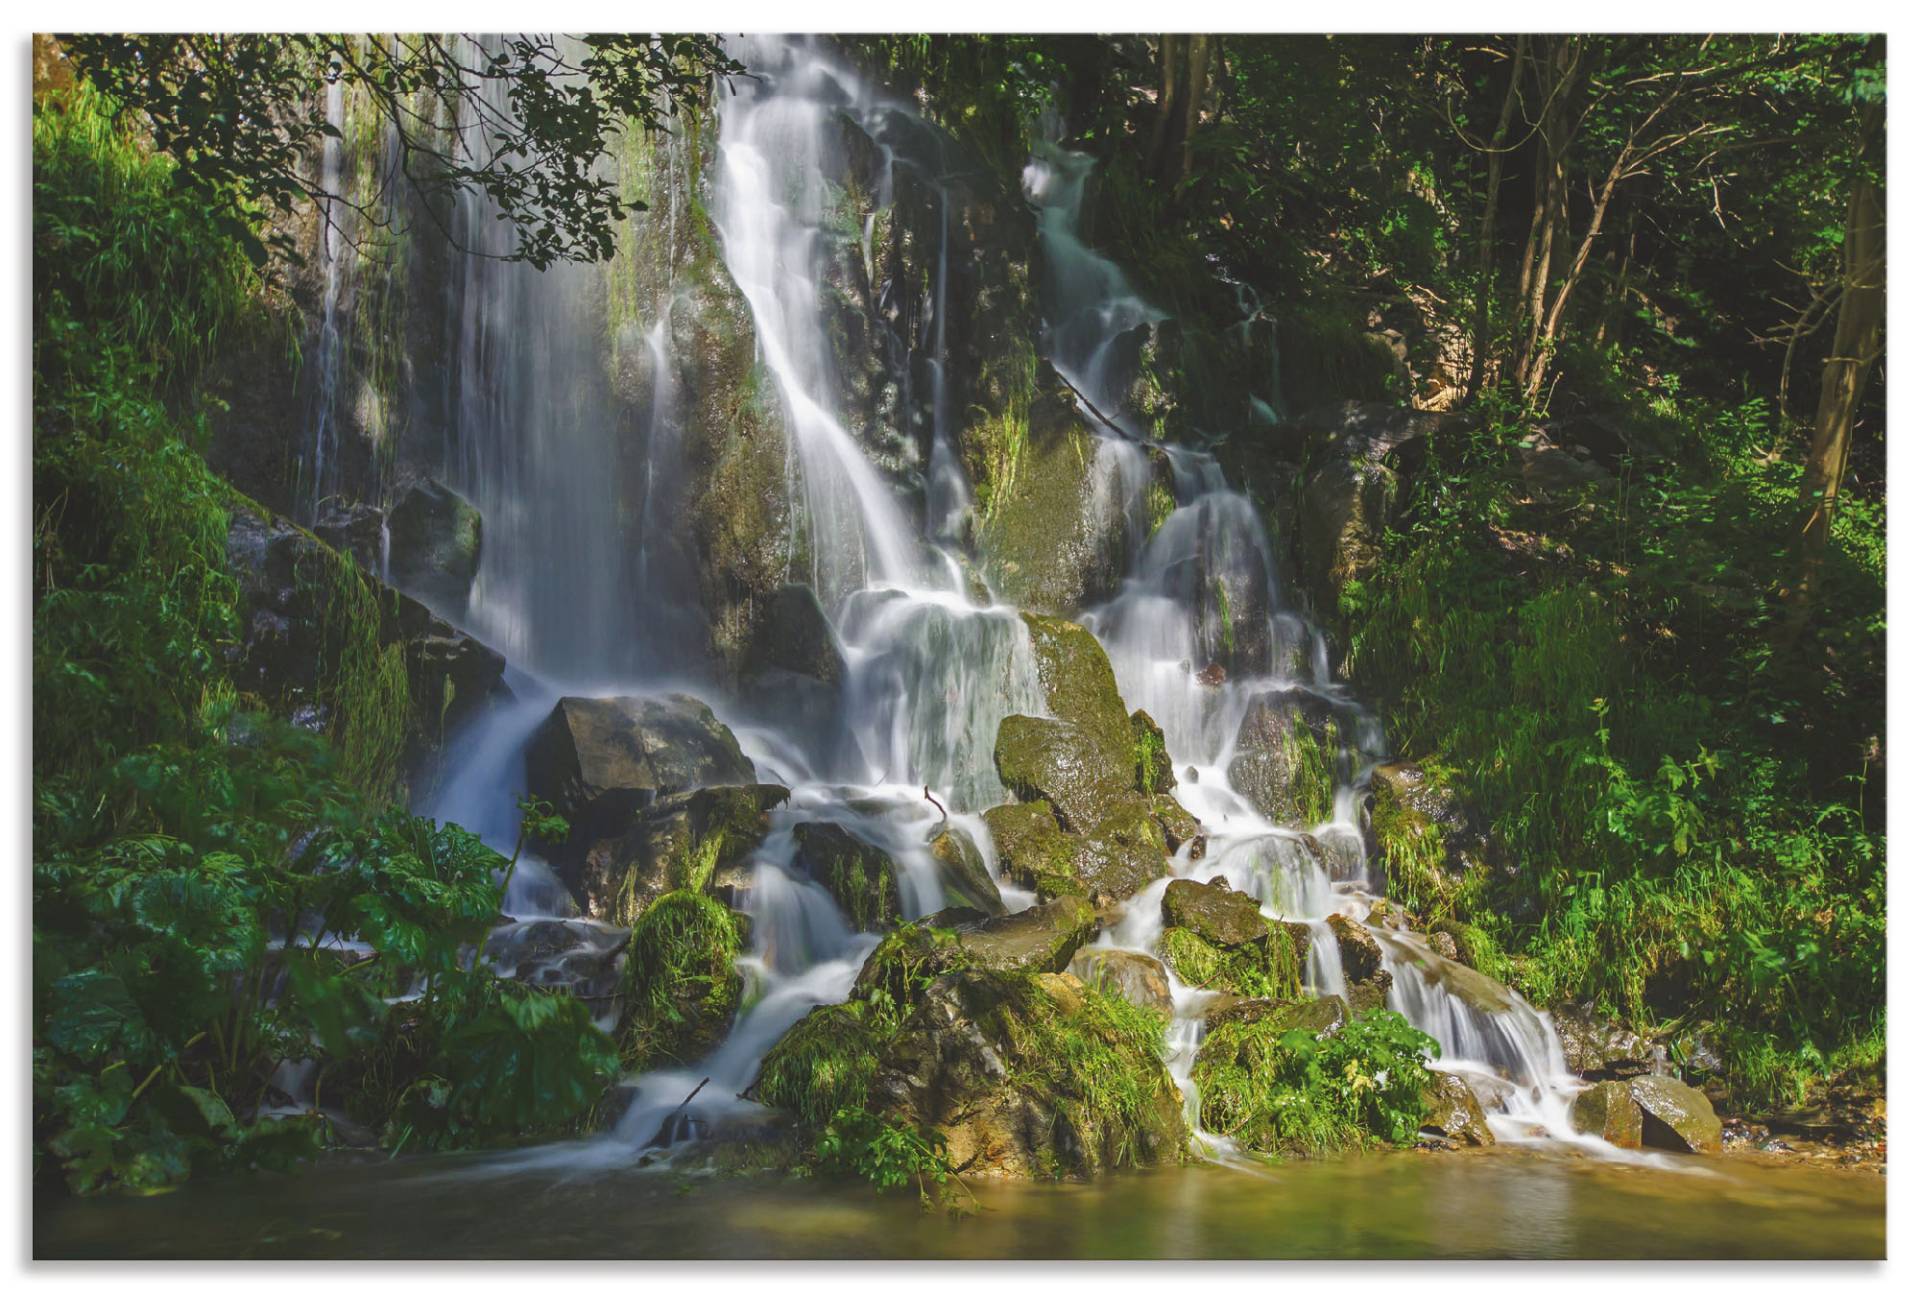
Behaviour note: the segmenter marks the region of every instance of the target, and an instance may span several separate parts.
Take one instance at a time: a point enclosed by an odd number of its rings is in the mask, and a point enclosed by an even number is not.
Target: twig
[[[936,808],[942,813],[943,822],[948,819],[948,813],[944,806],[938,799],[931,795],[930,787],[923,785],[923,794],[926,801],[933,803]]]
[[[1062,383],[1081,403],[1086,409],[1107,426],[1128,439],[1135,439],[1134,435],[1101,411],[1088,397],[1078,390],[1067,377],[1056,368],[1055,372]]]
[[[709,1082],[710,1077],[703,1077],[690,1094],[671,1112],[663,1120],[658,1131],[643,1149],[649,1149],[668,1146],[669,1142],[669,1129],[674,1120],[692,1101]]]

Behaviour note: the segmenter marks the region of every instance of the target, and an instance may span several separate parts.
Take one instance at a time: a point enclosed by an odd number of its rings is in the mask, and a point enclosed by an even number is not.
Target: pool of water
[[[773,1177],[730,1179],[656,1169],[596,1168],[478,1155],[385,1162],[326,1161],[298,1175],[211,1183],[152,1198],[40,1201],[34,1215],[36,1258],[1182,1258],[1880,1258],[1885,1252],[1885,1176],[1740,1158],[1668,1161],[1664,1167],[1600,1162],[1567,1153],[1498,1148],[1480,1153],[1375,1155],[1247,1170],[1211,1165],[1116,1174],[1091,1185],[975,1185],[978,1210],[961,1217],[923,1211],[913,1194],[878,1196],[863,1186]]]

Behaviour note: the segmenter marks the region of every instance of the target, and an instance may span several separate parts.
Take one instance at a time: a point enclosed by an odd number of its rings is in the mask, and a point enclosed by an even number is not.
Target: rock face
[[[1150,1010],[1164,1020],[1171,1020],[1173,1013],[1171,992],[1165,968],[1151,956],[1121,949],[1084,947],[1073,954],[1066,971],[1090,985],[1108,987],[1137,1006]]]
[[[482,517],[471,503],[435,480],[418,481],[394,504],[387,521],[389,540],[389,568],[396,583],[432,602],[457,609],[464,606],[479,567],[482,537]]]
[[[1599,1136],[1621,1148],[1640,1148],[1643,1142],[1643,1114],[1625,1082],[1603,1081],[1579,1092],[1571,1109],[1571,1124],[1579,1133]]]
[[[1081,625],[1030,614],[1025,616],[1050,717],[1015,715],[1001,721],[994,757],[1002,781],[1021,803],[996,807],[984,815],[1008,876],[1045,896],[1074,892],[1096,900],[1124,899],[1166,873],[1171,837],[1190,821],[1183,812],[1168,812],[1141,784],[1159,782],[1162,770],[1137,756],[1136,725],[1121,702],[1110,665],[1096,638]]]
[[[1631,1097],[1643,1112],[1642,1137],[1646,1146],[1707,1154],[1721,1152],[1721,1123],[1706,1096],[1674,1078],[1647,1075],[1631,1079],[1627,1085]]]
[[[615,833],[658,793],[705,785],[753,783],[755,771],[731,733],[703,702],[682,694],[646,697],[562,698],[531,739],[526,753],[529,792],[550,802],[574,825],[574,840],[600,838]]]
[[[703,890],[735,908],[747,885],[745,860],[767,835],[770,811],[788,800],[788,788],[769,784],[705,788],[661,795],[648,805],[621,835],[591,843],[577,868],[560,861],[554,865],[590,917],[631,927],[655,899],[674,889]]]
[[[829,891],[854,929],[868,931],[885,930],[901,913],[899,887],[890,855],[835,823],[804,822],[794,826],[795,863],[802,872]]]
[[[1335,787],[1344,777],[1343,733],[1338,708],[1320,696],[1300,688],[1283,688],[1264,693],[1251,700],[1241,724],[1228,774],[1230,784],[1264,814],[1280,824],[1301,828],[1326,820],[1331,815]]]
[[[342,712],[342,701],[351,701],[349,679],[379,668],[378,656],[396,647],[405,673],[404,762],[414,781],[433,774],[432,763],[450,731],[507,693],[502,656],[434,615],[416,599],[379,585],[349,558],[290,521],[241,506],[233,511],[227,542],[228,565],[238,585],[242,632],[233,654],[232,675],[241,692],[252,694],[276,715],[343,736],[355,716]],[[371,643],[350,632],[368,612],[379,618]]]
[[[1435,1072],[1422,1094],[1424,1110],[1421,1131],[1440,1137],[1456,1145],[1483,1147],[1494,1144],[1494,1137],[1487,1123],[1480,1101],[1466,1081],[1456,1074]]]
[[[959,944],[971,960],[985,969],[1063,972],[1076,952],[1094,937],[1097,923],[1092,905],[1076,896],[1062,896],[1023,911],[959,929]]]
[[[756,619],[740,667],[739,692],[742,702],[756,713],[777,718],[788,731],[802,731],[819,766],[834,767],[846,742],[842,709],[847,664],[833,629],[812,589],[802,584],[784,584],[757,603]]]
[[[882,1052],[873,1102],[879,1112],[939,1130],[959,1171],[970,1176],[1026,1178],[1094,1175],[1110,1167],[1178,1161],[1188,1139],[1178,1094],[1159,1059],[1156,1030],[1121,1026],[1076,977],[1062,974],[1009,974],[977,970],[958,971],[937,980]],[[1091,1048],[1105,1053],[1098,1070],[1077,1068],[1068,1056]]]

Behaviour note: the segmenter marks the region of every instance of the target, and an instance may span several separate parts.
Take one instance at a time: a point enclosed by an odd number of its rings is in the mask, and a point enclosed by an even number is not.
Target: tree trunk
[[[1543,96],[1537,153],[1535,209],[1526,257],[1523,261],[1519,299],[1527,340],[1515,358],[1515,380],[1526,380],[1547,318],[1547,291],[1556,271],[1567,263],[1568,185],[1566,159],[1574,136],[1575,108],[1585,73],[1585,45],[1579,36],[1553,41],[1545,57],[1532,60]]]
[[[1886,248],[1883,197],[1876,182],[1869,178],[1858,180],[1850,197],[1843,251],[1843,286],[1832,349],[1823,367],[1821,389],[1801,492],[1798,535],[1802,571],[1791,595],[1790,623],[1796,636],[1812,603],[1820,561],[1831,532],[1833,513],[1845,472],[1858,404],[1872,366],[1879,356],[1886,303]]]
[[[1480,226],[1476,279],[1478,295],[1474,325],[1472,363],[1468,384],[1468,399],[1480,389],[1487,368],[1493,287],[1492,261],[1494,231],[1505,156],[1505,144],[1520,95],[1521,79],[1526,60],[1528,38],[1523,35],[1516,38],[1512,72],[1489,154],[1487,193]]]

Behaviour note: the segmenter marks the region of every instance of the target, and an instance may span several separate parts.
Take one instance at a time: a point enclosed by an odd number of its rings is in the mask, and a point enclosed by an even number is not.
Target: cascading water
[[[832,621],[847,673],[835,715],[751,714],[669,664],[676,630],[655,599],[644,621],[635,598],[658,555],[644,528],[633,552],[618,521],[618,471],[596,362],[604,338],[572,299],[593,296],[573,274],[472,260],[457,286],[450,462],[489,520],[485,559],[470,605],[450,611],[540,674],[513,678],[517,699],[465,740],[469,756],[432,806],[510,847],[521,746],[559,693],[555,678],[605,691],[676,684],[704,692],[737,733],[760,777],[792,788],[752,862],[745,1002],[724,1043],[697,1066],[639,1076],[618,1129],[589,1152],[624,1156],[757,1111],[741,1099],[769,1047],[813,1006],[844,1000],[876,936],[856,932],[796,861],[795,827],[831,821],[893,857],[904,914],[916,918],[945,904],[928,844],[942,827],[967,832],[997,874],[991,837],[975,814],[1005,799],[991,753],[1003,717],[1047,712],[1026,627],[1011,607],[979,604],[958,551],[969,486],[953,445],[946,386],[947,202],[938,185],[943,236],[926,311],[931,436],[910,481],[883,473],[844,421],[821,292],[834,237],[821,158],[849,119],[867,131],[891,167],[911,164],[891,146],[912,119],[805,42],[751,41],[735,50],[755,74],[720,101],[713,211],[724,261],[751,314],[762,378],[777,396],[787,434],[795,555]],[[1328,915],[1366,919],[1373,900],[1356,792],[1383,749],[1377,722],[1330,678],[1324,644],[1310,622],[1290,611],[1261,519],[1206,453],[1147,443],[1115,419],[1131,375],[1122,336],[1163,318],[1077,231],[1090,158],[1050,149],[1025,174],[1041,232],[1049,319],[1042,350],[1079,394],[1097,446],[1086,505],[1127,542],[1129,573],[1118,596],[1085,618],[1109,652],[1124,699],[1158,719],[1180,774],[1177,796],[1208,830],[1204,857],[1183,848],[1172,870],[1199,880],[1219,876],[1312,931],[1304,981],[1315,990],[1347,994]],[[1482,1088],[1502,1135],[1567,1134],[1568,1078],[1551,1027],[1519,998],[1487,980],[1466,985],[1414,935],[1375,931],[1394,976],[1391,1004],[1441,1041],[1443,1062]],[[1330,818],[1306,833],[1275,827],[1229,781],[1237,736],[1251,705],[1292,689],[1339,715],[1351,747]],[[678,396],[670,380],[670,291],[632,331],[655,375],[636,490],[644,513],[677,460]],[[1176,984],[1169,1067],[1188,1098],[1208,993]],[[510,915],[553,918],[566,912],[565,892],[537,861],[523,860],[506,903]],[[1153,953],[1165,880],[1139,893],[1101,942]],[[1147,495],[1157,472],[1171,481],[1174,510],[1149,534]],[[477,200],[460,226],[477,239],[491,223]],[[1196,1131],[1198,1144],[1220,1157],[1231,1145]],[[1033,896],[1002,887],[1010,909]],[[918,485],[924,524],[911,523]]]
[[[1307,923],[1311,944],[1302,979],[1310,990],[1348,995],[1329,915],[1367,921],[1377,894],[1366,858],[1359,803],[1370,767],[1386,755],[1378,723],[1330,677],[1324,640],[1309,622],[1288,610],[1266,531],[1250,499],[1232,490],[1210,454],[1153,444],[1165,458],[1175,506],[1149,539],[1135,541],[1129,573],[1118,596],[1084,617],[1111,658],[1123,699],[1156,717],[1178,775],[1175,794],[1209,833],[1203,859],[1184,848],[1172,864],[1176,875],[1203,881],[1219,877],[1260,900],[1266,915]],[[1388,1004],[1438,1041],[1441,1068],[1459,1073],[1478,1088],[1499,1137],[1576,1139],[1569,1122],[1570,1097],[1577,1089],[1551,1024],[1517,995],[1436,955],[1418,935],[1370,926],[1393,978]],[[1078,232],[1090,157],[1049,147],[1033,158],[1024,179],[1036,209],[1051,298],[1044,350],[1074,389],[1103,456],[1129,465],[1104,476],[1137,492],[1123,506],[1144,509],[1149,447],[1121,418],[1129,380],[1120,337],[1162,317],[1133,288],[1122,271],[1083,243]],[[1247,710],[1264,696],[1300,692],[1338,717],[1349,746],[1330,818],[1303,833],[1278,827],[1231,785],[1230,770]],[[1101,936],[1100,944],[1157,955],[1164,881],[1134,896],[1124,919]],[[1168,1038],[1171,1065],[1196,1117],[1189,1078],[1206,994],[1178,990]],[[1576,1137],[1604,1153],[1611,1149],[1596,1137]],[[1201,1136],[1203,1148],[1218,1151],[1218,1140]]]

